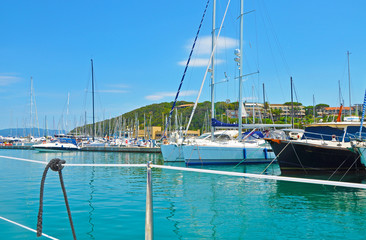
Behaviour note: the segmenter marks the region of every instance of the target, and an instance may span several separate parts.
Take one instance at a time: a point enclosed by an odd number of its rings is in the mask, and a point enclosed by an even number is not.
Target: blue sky
[[[96,120],[114,117],[142,106],[165,101],[172,101],[179,84],[206,2],[194,0],[159,1],[2,1],[0,21],[2,33],[0,39],[0,129],[12,127],[28,127],[30,122],[30,77],[33,81],[39,125],[43,128],[46,116],[49,128],[57,127],[67,119],[69,128],[81,122],[87,111],[87,121],[91,123],[91,72],[90,59],[94,59],[94,70],[96,86]],[[262,101],[262,82],[266,87],[267,99],[272,103],[282,103],[290,100],[289,77],[293,76],[298,100],[305,105],[312,105],[313,93],[317,103],[325,103],[338,107],[338,80],[340,80],[345,104],[349,106],[346,51],[350,51],[352,103],[362,103],[365,87],[366,34],[364,12],[366,5],[365,1],[337,1],[249,0],[245,3],[245,11],[256,10],[244,17],[244,74],[260,70],[259,74],[246,78],[244,84],[244,101]],[[239,28],[239,0],[232,0],[220,38],[216,56],[216,81],[222,81],[227,73],[230,82],[216,84],[216,101],[238,101],[238,71],[234,61],[234,49],[238,48]],[[180,100],[194,101],[205,72],[211,46],[212,1],[203,24],[198,43],[182,89],[184,93]],[[218,0],[216,26],[220,25],[227,1]],[[209,85],[206,81],[201,101],[209,100]],[[67,97],[70,93],[69,114],[67,114]]]

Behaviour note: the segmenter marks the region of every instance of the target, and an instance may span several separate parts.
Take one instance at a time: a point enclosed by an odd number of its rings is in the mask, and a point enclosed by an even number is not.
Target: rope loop
[[[65,164],[67,162],[64,160],[62,160],[58,158],[54,158],[56,159],[52,159],[49,163],[49,168],[50,166],[51,170],[59,172],[60,171],[65,167],[61,164]]]
[[[67,163],[65,162],[67,161],[56,158],[51,160],[50,160],[45,169],[42,177],[40,189],[40,194],[39,209],[37,221],[37,237],[43,236],[42,235],[43,213],[43,204],[44,186],[47,173],[49,168],[50,168],[54,171],[58,172],[62,191],[63,193],[66,207],[73,236],[74,240],[76,240],[76,236],[71,215],[71,213],[69,205],[62,175],[62,170],[64,166],[61,164],[63,164]]]

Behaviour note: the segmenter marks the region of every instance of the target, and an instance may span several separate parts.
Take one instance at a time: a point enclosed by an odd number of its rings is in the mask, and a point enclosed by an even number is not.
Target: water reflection
[[[90,208],[89,214],[88,221],[90,225],[91,229],[88,233],[87,231],[87,235],[89,235],[91,239],[95,239],[95,237],[93,235],[94,230],[94,226],[95,226],[92,220],[93,220],[93,213],[95,209],[92,204],[93,202],[93,194],[95,190],[94,182],[95,174],[95,166],[91,167],[91,177],[89,182],[90,190],[90,197],[88,201],[88,204]],[[94,155],[92,155],[92,160],[95,164]]]
[[[182,239],[182,235],[180,234],[179,227],[179,221],[173,220],[175,219],[176,207],[174,202],[172,201],[170,201],[170,206],[168,208],[170,211],[170,215],[166,217],[167,220],[172,222],[174,227],[173,231],[177,237],[177,239]]]

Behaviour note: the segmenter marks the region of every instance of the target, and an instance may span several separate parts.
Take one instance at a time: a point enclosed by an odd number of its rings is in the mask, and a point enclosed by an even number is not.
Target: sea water
[[[358,189],[326,186],[310,184],[255,179],[162,169],[152,169],[154,234],[154,239],[366,239],[366,191]],[[77,239],[144,239],[146,187],[146,168],[94,167],[70,167],[62,170],[76,233]],[[39,202],[39,193],[41,178],[45,165],[8,159],[0,158],[0,216],[32,228],[36,230]],[[43,161],[48,161],[54,158],[64,159],[69,163],[145,163],[150,160],[155,164],[163,164],[161,154],[119,153],[84,152],[44,153],[28,150],[0,150],[0,155]],[[49,171],[46,179],[44,197],[43,232],[58,239],[72,239],[72,235],[57,172]],[[36,234],[0,219],[0,239],[36,239]],[[218,166],[203,167],[210,169],[254,173],[261,173],[267,165]],[[280,175],[279,167],[275,164],[267,169],[266,174]],[[174,164],[174,166],[184,166],[184,164]],[[356,182],[365,182],[362,178]]]

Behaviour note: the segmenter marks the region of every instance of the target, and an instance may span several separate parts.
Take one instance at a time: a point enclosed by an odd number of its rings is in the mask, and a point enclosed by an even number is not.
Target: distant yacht
[[[78,147],[75,139],[64,138],[60,138],[58,139],[48,143],[37,144],[32,146],[35,150],[37,150],[41,152],[45,152],[64,151],[73,151],[81,149]]]

